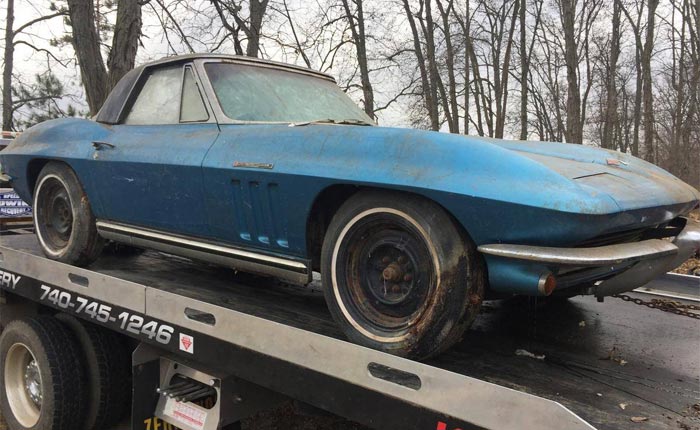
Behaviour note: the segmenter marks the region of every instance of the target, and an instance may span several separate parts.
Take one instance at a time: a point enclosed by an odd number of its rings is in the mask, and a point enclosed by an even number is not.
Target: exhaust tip
[[[538,289],[540,293],[545,296],[550,296],[556,287],[556,279],[554,275],[550,273],[546,273],[541,276],[538,283]]]

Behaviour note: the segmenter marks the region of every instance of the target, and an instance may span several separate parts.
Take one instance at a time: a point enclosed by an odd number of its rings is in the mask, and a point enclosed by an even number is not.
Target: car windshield
[[[364,123],[369,124],[374,123],[336,84],[328,80],[299,73],[272,68],[220,62],[205,63],[207,74],[223,111],[230,119],[241,121],[253,121],[299,123],[327,122],[332,123]]]

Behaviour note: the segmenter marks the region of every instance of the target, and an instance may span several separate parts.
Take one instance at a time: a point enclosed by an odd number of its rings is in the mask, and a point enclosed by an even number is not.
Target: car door
[[[194,68],[188,64],[145,69],[128,101],[120,123],[113,126],[107,141],[94,142],[92,181],[98,194],[99,214],[108,220],[131,225],[195,236],[206,236],[208,232],[206,216],[203,207],[201,165],[205,155],[218,135],[218,127],[204,98]]]
[[[296,250],[290,249],[288,219],[289,208],[288,189],[288,177],[276,173],[275,166],[284,155],[276,130],[286,131],[287,126],[255,125],[222,125],[220,137],[207,155],[203,164],[203,175],[209,187],[204,191],[212,233],[220,240],[245,247],[253,247],[275,252],[292,253]]]

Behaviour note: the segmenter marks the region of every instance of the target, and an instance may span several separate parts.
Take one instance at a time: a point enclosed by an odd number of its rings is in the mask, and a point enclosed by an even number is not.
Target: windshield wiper
[[[308,125],[313,124],[329,124],[350,125],[371,126],[375,124],[362,120],[358,119],[346,119],[338,120],[330,118],[326,118],[324,119],[318,119],[309,121],[297,122],[292,122],[288,125],[291,127]]]

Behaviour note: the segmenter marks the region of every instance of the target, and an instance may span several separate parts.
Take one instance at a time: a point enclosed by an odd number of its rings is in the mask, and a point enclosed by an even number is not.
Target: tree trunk
[[[634,102],[633,121],[633,126],[632,137],[630,146],[632,155],[639,156],[639,133],[641,124],[642,108],[642,98],[643,76],[641,62],[643,47],[640,28],[642,15],[641,10],[637,15],[635,20],[622,2],[618,2],[619,6],[627,19],[632,29],[635,42],[635,61],[636,83]]]
[[[109,79],[108,90],[111,90],[124,75],[129,71],[134,68],[140,34],[142,25],[141,12],[141,7],[138,0],[119,0],[116,20],[112,44],[108,58]]]
[[[617,64],[620,51],[620,21],[621,15],[620,0],[614,0],[613,11],[611,45],[606,89],[607,95],[605,110],[605,119],[603,127],[603,133],[601,147],[611,149],[615,148],[614,139],[614,131],[616,130],[618,114],[618,102],[616,82]]]
[[[644,139],[645,159],[651,161],[655,161],[654,140],[654,118],[653,91],[651,73],[651,59],[653,50],[655,19],[655,12],[660,0],[649,0],[647,7],[647,19],[646,38],[641,58],[642,74],[642,86],[644,113],[644,118],[643,122],[644,128]]]
[[[578,64],[579,60],[578,51],[576,40],[575,17],[576,13],[576,0],[561,0],[561,18],[565,41],[565,57],[567,81],[567,105],[566,138],[567,142],[581,144],[583,139],[583,129],[581,121],[581,98],[578,79]]]
[[[129,70],[133,69],[141,30],[141,3],[137,0],[119,0],[111,50],[108,57],[109,72],[103,61],[97,29],[95,25],[95,9],[93,0],[67,0],[72,30],[72,41],[80,68],[82,80],[91,116],[97,114],[112,88]]]
[[[431,125],[431,129],[436,131],[440,128],[438,114],[437,101],[432,96],[432,91],[428,74],[425,64],[425,57],[424,57],[418,31],[413,14],[410,8],[409,0],[403,0],[404,9],[412,32],[414,49],[419,69],[421,76],[421,80],[423,96],[428,112]]]
[[[428,70],[431,83],[432,81],[431,92],[431,96],[436,105],[436,114],[439,122],[439,114],[437,110],[438,100],[442,101],[443,109],[448,125],[450,132],[453,132],[454,128],[448,100],[441,76],[438,71],[436,53],[436,46],[434,38],[435,32],[435,26],[432,14],[432,0],[425,0],[424,4],[425,8],[425,25],[421,25],[424,34],[426,46],[426,56],[428,63]]]
[[[519,13],[520,29],[520,46],[521,68],[521,78],[520,87],[521,91],[520,110],[520,140],[527,140],[528,136],[528,118],[527,114],[528,100],[528,85],[529,65],[527,48],[526,43],[526,10],[527,0],[521,0],[521,5]]]
[[[258,57],[260,49],[260,39],[262,27],[262,23],[269,0],[250,0],[249,7],[250,21],[250,25],[247,29],[246,33],[248,40],[246,50],[246,55],[250,57]]]
[[[363,93],[364,110],[370,117],[374,118],[374,94],[370,79],[366,46],[365,26],[364,17],[363,0],[355,0],[357,8],[357,16],[355,17],[352,12],[348,0],[342,0],[344,11],[345,9],[346,18],[350,26],[351,32],[356,50],[361,82]]]
[[[3,93],[2,108],[3,112],[2,121],[2,130],[12,131],[13,120],[12,97],[12,77],[13,67],[14,45],[14,33],[13,29],[14,21],[14,0],[8,0],[7,7],[7,15],[5,33],[4,62],[3,75]]]
[[[506,118],[507,114],[508,84],[510,73],[511,52],[513,43],[513,37],[520,7],[520,1],[516,0],[515,3],[507,40],[506,49],[504,54],[503,65],[501,71],[500,88],[497,96],[500,100],[499,104],[500,108],[499,114],[496,120],[495,138],[503,138]]]
[[[459,133],[459,112],[457,99],[457,95],[454,60],[455,53],[452,41],[452,36],[450,27],[449,16],[452,10],[454,0],[448,0],[447,8],[443,7],[441,0],[437,0],[436,2],[440,11],[443,25],[442,30],[445,37],[445,46],[446,66],[448,77],[448,93],[450,108],[450,112],[452,119],[450,123],[452,126],[450,130],[453,133]]]
[[[465,64],[464,71],[465,75],[464,102],[464,134],[469,135],[469,130],[470,116],[469,112],[470,108],[469,103],[469,94],[471,89],[470,74],[470,58],[472,46],[470,31],[470,23],[471,19],[469,6],[470,0],[466,0],[466,10],[464,31],[465,43]]]
[[[67,0],[72,30],[72,43],[80,66],[81,76],[91,116],[96,115],[108,95],[108,77],[101,53],[97,31],[95,27],[94,4],[92,0]]]
[[[474,96],[477,114],[477,132],[479,136],[484,136],[485,134],[482,116],[482,104],[484,112],[489,109],[488,104],[484,95],[485,93],[478,62],[475,52],[473,48],[473,44],[471,44],[472,48],[469,52],[470,56],[470,61],[475,84],[475,91]],[[489,126],[489,137],[491,134],[491,129]]]
[[[634,104],[634,115],[633,122],[634,120],[631,148],[632,155],[639,156],[639,134],[641,126],[642,106],[642,84],[641,57],[642,46],[640,41],[636,49],[635,60],[636,82]]]

